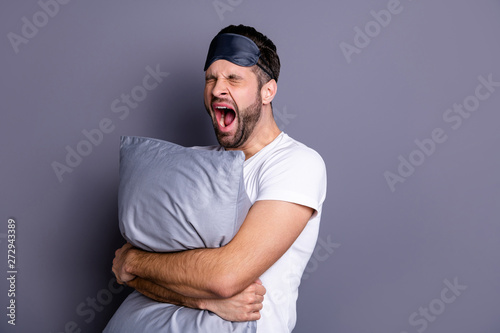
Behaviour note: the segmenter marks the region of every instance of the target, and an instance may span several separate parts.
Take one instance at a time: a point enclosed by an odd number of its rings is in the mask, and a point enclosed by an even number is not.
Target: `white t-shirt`
[[[320,155],[310,148],[291,138],[286,134],[282,132],[276,139],[253,156],[244,162],[244,178],[246,191],[252,203],[261,200],[277,200],[290,202],[310,207],[316,211],[298,238],[281,258],[261,276],[261,280],[267,291],[264,300],[261,319],[257,321],[257,333],[280,333],[291,332],[296,322],[296,301],[298,297],[298,288],[302,275],[315,247],[318,235],[322,206],[326,196],[326,170],[325,165]]]
[[[298,288],[302,275],[315,247],[317,241],[322,208],[326,195],[326,167],[321,157],[318,153],[282,132],[278,137],[253,156],[244,162],[244,177],[245,187],[252,204],[260,200],[277,200],[295,203],[313,208],[315,212],[298,238],[281,258],[262,275],[260,279],[267,290],[261,312],[261,319],[257,321],[257,333],[287,333],[292,331],[296,322],[296,303],[298,296]]]

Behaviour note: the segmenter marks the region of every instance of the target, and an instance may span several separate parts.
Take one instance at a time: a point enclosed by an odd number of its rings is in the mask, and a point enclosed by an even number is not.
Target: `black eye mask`
[[[227,33],[218,35],[211,41],[204,68],[205,72],[211,64],[217,60],[226,60],[239,66],[248,67],[255,65],[259,66],[263,71],[271,77],[271,79],[275,79],[271,69],[265,60],[261,58],[261,60],[268,69],[266,69],[258,63],[261,54],[258,46],[249,38],[238,34]]]

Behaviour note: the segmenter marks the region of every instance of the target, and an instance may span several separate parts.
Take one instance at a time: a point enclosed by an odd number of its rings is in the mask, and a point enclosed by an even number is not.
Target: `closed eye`
[[[226,79],[229,84],[233,86],[239,86],[245,82],[244,78],[238,75],[228,75]]]
[[[242,76],[235,74],[230,74],[224,77],[224,79],[230,83],[233,84],[238,84],[244,81],[244,79]],[[208,73],[205,77],[205,80],[206,84],[210,84],[215,82],[221,78],[217,78],[215,75],[209,74]]]
[[[212,75],[207,75],[205,78],[205,80],[208,84],[208,82],[212,82],[216,80],[216,77]]]
[[[240,76],[235,74],[230,74],[227,78],[228,80],[233,81],[240,81],[244,79]]]

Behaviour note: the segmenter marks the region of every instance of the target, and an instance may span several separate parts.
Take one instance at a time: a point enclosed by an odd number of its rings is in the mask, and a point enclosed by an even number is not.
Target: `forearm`
[[[138,277],[127,284],[141,293],[150,298],[159,302],[167,303],[202,310],[208,310],[229,321],[247,321],[260,319],[260,311],[262,308],[262,304],[266,290],[262,285],[260,280],[254,282],[239,294],[227,299],[199,299],[184,296],[162,287],[150,281]]]
[[[126,284],[135,289],[142,294],[154,300],[159,302],[166,303],[198,309],[205,309],[205,302],[201,299],[193,298],[182,295],[165,288],[151,281],[144,279],[140,277],[133,279]]]
[[[199,249],[173,253],[153,253],[136,250],[131,250],[126,262],[127,271],[134,275],[150,281],[162,287],[184,296],[192,298],[220,298],[226,296],[221,294],[221,288],[224,288],[222,281],[230,270],[226,269],[229,262],[225,262],[225,256],[221,248],[215,249]],[[242,289],[249,285],[253,281],[249,281]]]

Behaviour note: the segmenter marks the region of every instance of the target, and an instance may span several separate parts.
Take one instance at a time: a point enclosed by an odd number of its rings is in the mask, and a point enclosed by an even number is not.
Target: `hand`
[[[240,293],[228,299],[209,299],[203,300],[203,308],[213,312],[223,319],[230,321],[249,321],[261,319],[260,311],[263,307],[263,301],[266,290],[261,281],[257,280]]]
[[[113,259],[113,263],[112,270],[116,277],[118,284],[125,284],[130,281],[136,278],[136,276],[129,273],[125,270],[125,262],[128,252],[135,247],[129,243],[127,243],[119,249],[115,251],[115,258]]]

